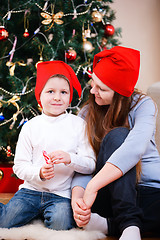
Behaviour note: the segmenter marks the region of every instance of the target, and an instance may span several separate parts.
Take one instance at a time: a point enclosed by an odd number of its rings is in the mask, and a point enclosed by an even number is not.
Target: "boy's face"
[[[46,115],[55,117],[60,115],[65,112],[66,109],[68,108],[70,99],[70,89],[69,84],[65,79],[58,77],[51,77],[46,83],[41,93],[40,98],[41,103],[43,108],[43,111]]]

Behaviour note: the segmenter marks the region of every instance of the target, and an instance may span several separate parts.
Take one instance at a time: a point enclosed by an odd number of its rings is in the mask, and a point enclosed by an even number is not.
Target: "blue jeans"
[[[108,222],[109,231],[109,235],[120,235],[124,229],[130,226],[136,226],[141,227],[142,214],[142,210],[137,206],[136,177],[136,167],[134,167],[120,178],[103,188],[98,191],[97,197],[94,203],[92,208],[92,212],[95,212],[104,217],[107,218]],[[105,164],[115,150],[121,146],[128,134],[129,130],[123,127],[119,127],[112,130],[105,136],[101,144],[99,154],[97,159],[96,172],[94,173],[98,173]],[[130,161],[127,158],[126,161]]]
[[[66,230],[70,229],[74,227],[74,223],[71,205],[70,199],[59,196],[52,193],[44,192],[40,192],[27,189],[24,188],[18,191],[9,202],[5,205],[0,202],[0,228],[6,228],[19,227],[31,222],[32,220],[37,219],[43,219],[46,227],[56,230]]]

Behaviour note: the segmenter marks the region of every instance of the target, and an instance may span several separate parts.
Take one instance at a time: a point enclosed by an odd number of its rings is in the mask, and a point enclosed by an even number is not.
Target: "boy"
[[[41,106],[43,110],[42,114],[33,118],[23,126],[17,144],[13,169],[15,173],[20,179],[24,180],[18,191],[8,204],[4,205],[0,203],[0,227],[8,228],[17,227],[27,224],[33,219],[42,218],[46,227],[58,230],[67,230],[74,226],[70,201],[70,185],[75,171],[84,174],[89,174],[93,172],[95,168],[95,156],[85,134],[85,122],[80,117],[67,113],[66,110],[71,102],[73,94],[73,86],[77,91],[80,98],[81,92],[81,86],[72,68],[62,61],[49,61],[37,64],[37,76],[35,92],[36,99]],[[45,150],[45,155],[42,154]],[[47,157],[47,162],[44,161]]]

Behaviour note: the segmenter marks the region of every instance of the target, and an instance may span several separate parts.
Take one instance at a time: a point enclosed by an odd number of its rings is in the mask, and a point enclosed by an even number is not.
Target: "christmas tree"
[[[55,1],[49,0],[28,0],[30,1],[20,0],[9,1],[1,0],[0,23],[0,115],[0,161],[7,162],[12,162],[19,133],[24,123],[42,112],[35,99],[34,92],[36,77],[36,64],[41,61],[60,60],[64,61],[72,67],[81,83],[83,89],[83,93],[81,99],[77,98],[76,91],[74,94],[74,99],[69,109],[74,113],[87,98],[88,94],[88,88],[94,55],[100,51],[110,48],[119,44],[119,40],[121,29],[119,28],[115,29],[112,23],[115,18],[115,13],[111,8],[112,0],[99,0],[95,1],[87,0],[59,0]]]

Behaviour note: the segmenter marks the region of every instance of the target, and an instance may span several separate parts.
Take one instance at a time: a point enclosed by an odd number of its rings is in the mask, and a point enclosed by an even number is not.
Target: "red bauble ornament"
[[[26,29],[23,35],[25,38],[29,37],[29,34],[27,29]]]
[[[9,35],[7,31],[4,27],[5,26],[0,26],[0,39],[1,41],[6,40],[7,40],[7,39]]]
[[[74,61],[76,59],[77,55],[76,51],[72,49],[68,49],[70,50],[67,50],[66,55],[67,60],[70,61]]]
[[[115,30],[113,26],[114,25],[108,24],[106,25],[105,26],[105,35],[108,36],[112,36],[115,32]]]

